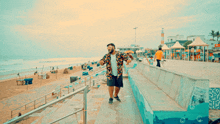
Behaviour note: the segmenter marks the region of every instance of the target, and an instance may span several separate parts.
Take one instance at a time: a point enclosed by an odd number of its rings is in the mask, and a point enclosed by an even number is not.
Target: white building
[[[205,39],[205,35],[189,35],[191,36],[187,36],[187,40],[189,41],[193,41],[197,38],[195,37],[200,37],[200,38],[203,42]]]
[[[217,45],[218,43],[218,41],[208,40],[207,39],[203,40],[205,43],[209,45],[208,48],[209,50],[214,49],[216,43]]]
[[[179,40],[186,40],[184,37],[184,35],[177,35],[175,36],[168,36],[167,38],[167,42],[173,42]]]

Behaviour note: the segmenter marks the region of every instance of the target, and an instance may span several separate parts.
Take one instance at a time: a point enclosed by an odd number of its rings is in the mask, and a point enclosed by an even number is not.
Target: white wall
[[[207,40],[203,40],[205,43],[209,45],[208,48],[209,49],[213,49],[214,46],[215,48],[215,44],[218,44],[218,41],[213,41]]]
[[[169,42],[173,42],[177,40],[185,40],[184,35],[177,35],[175,36],[168,36],[167,39],[168,43]],[[172,38],[172,41],[171,40]]]

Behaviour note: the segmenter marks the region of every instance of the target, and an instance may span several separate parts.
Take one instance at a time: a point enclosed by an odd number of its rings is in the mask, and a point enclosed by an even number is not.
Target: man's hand
[[[127,60],[127,66],[131,61],[132,60]]]
[[[99,65],[104,65],[104,61],[102,60],[98,62],[101,64]]]

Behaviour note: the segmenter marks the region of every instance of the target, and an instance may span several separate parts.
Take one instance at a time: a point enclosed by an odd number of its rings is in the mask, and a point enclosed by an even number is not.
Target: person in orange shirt
[[[159,50],[155,53],[154,60],[154,62],[156,57],[157,62],[157,66],[160,67],[160,62],[163,56],[163,60],[164,58],[163,53],[161,48],[159,48]]]

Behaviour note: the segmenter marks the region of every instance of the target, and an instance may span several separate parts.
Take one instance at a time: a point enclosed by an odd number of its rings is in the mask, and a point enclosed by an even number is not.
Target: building
[[[205,39],[205,35],[189,35],[191,36],[187,36],[187,40],[189,41],[193,41],[197,38],[195,37],[200,37],[200,38],[203,42]]]
[[[177,35],[175,36],[168,36],[167,38],[167,42],[173,42],[179,40],[186,40],[184,37],[184,35]]]
[[[191,35],[187,37],[188,42],[189,41],[193,41],[192,42],[194,41],[196,37],[200,37],[201,40],[205,42],[205,43],[209,45],[208,48],[209,50],[213,50],[215,46],[215,44],[218,44],[218,41],[215,41],[211,39],[207,39],[206,40],[205,35]],[[204,49],[202,47],[198,47],[197,49]]]

